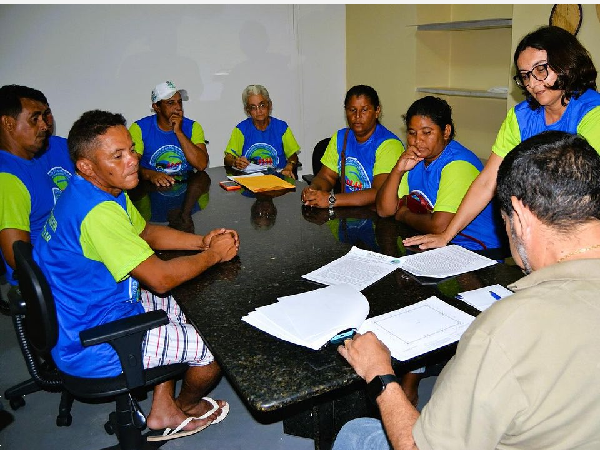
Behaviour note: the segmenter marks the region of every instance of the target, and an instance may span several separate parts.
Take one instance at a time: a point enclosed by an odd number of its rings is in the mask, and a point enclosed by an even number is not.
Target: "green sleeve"
[[[600,106],[597,106],[586,114],[579,123],[577,129],[578,134],[579,134],[586,138],[589,144],[600,154]]]
[[[31,197],[29,192],[25,186],[19,178],[12,174],[6,173],[0,173],[0,231],[6,229],[15,229],[30,232]]]
[[[401,141],[396,139],[388,139],[381,143],[376,152],[376,156],[373,171],[373,176],[375,176],[384,173],[390,173],[397,162],[400,156],[404,151],[404,147]]]
[[[138,124],[135,122],[130,126],[129,130],[132,140],[135,146],[135,149],[138,154],[142,155],[144,151],[144,145],[142,137],[142,133],[141,129]]]
[[[408,172],[403,175],[399,185],[398,192],[398,198],[400,198],[406,195],[411,191],[409,191],[408,180]]]
[[[433,212],[439,211],[453,213],[455,214],[471,184],[479,174],[479,170],[473,165],[467,161],[459,160],[447,164],[442,171],[435,205]]]
[[[521,142],[521,135],[514,108],[513,106],[509,111],[497,135],[496,140],[492,147],[492,152],[498,156],[503,158],[516,146]]]
[[[300,147],[295,138],[289,126],[288,126],[282,138],[284,153],[287,159],[298,151]]]
[[[225,155],[230,154],[234,155],[236,157],[241,157],[242,150],[244,143],[244,137],[242,133],[236,126],[233,130],[225,151]]]
[[[321,160],[322,164],[330,169],[338,174],[338,167],[339,155],[337,149],[337,132],[333,134]]]
[[[190,139],[193,144],[204,144],[205,142],[205,138],[203,129],[199,123],[198,122],[194,122],[192,126],[192,132],[191,137]]]
[[[127,197],[127,208],[129,215],[115,202],[107,201],[99,204],[90,211],[82,222],[80,241],[83,252],[86,257],[93,260],[102,262],[107,268],[118,283],[127,277],[130,272],[154,253],[145,240],[139,237],[146,223]]]

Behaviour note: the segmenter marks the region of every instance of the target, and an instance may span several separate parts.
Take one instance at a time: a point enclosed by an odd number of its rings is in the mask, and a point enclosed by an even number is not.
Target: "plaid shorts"
[[[177,363],[187,363],[191,366],[205,366],[214,361],[214,357],[202,339],[193,325],[187,323],[186,317],[172,296],[161,297],[141,288],[141,302],[146,312],[161,309],[168,313],[169,323],[165,325],[149,330],[143,342],[142,351],[145,367],[148,368]]]

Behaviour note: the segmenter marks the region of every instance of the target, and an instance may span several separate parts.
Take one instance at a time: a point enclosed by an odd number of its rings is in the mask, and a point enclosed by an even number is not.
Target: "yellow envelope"
[[[232,177],[230,178],[247,188],[253,192],[260,192],[273,190],[290,189],[295,189],[294,185],[274,175],[266,175],[262,176],[242,177]]]

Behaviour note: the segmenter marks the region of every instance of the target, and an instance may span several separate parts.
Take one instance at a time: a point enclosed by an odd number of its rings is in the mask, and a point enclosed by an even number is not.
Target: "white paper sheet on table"
[[[354,246],[347,254],[316,270],[301,277],[327,285],[348,284],[359,290],[362,290],[390,273],[399,267],[400,258],[393,257],[370,251],[360,249]]]
[[[483,311],[491,306],[495,302],[498,300],[491,294],[493,293],[501,298],[504,298],[513,294],[513,292],[506,288],[498,284],[488,286],[473,290],[462,292],[457,295],[457,298],[469,304],[478,310]]]
[[[393,358],[404,361],[457,341],[475,318],[474,317],[444,302],[437,297],[433,296],[415,304],[366,320],[358,330],[361,334],[371,330],[390,350]]]
[[[400,268],[417,276],[439,278],[443,278],[452,276],[467,272],[473,271],[496,264],[495,260],[482,256],[464,248],[456,245],[451,245],[418,253],[400,258]]]
[[[327,343],[331,338],[341,331],[350,328],[358,328],[368,316],[369,306],[367,298],[352,286],[342,284],[327,287],[295,295],[278,298],[278,302],[258,308],[242,318],[242,320],[280,339],[317,350]]]
[[[244,169],[240,169],[241,172],[248,174],[259,172],[262,172],[268,170],[269,166],[254,164],[256,163],[249,163]]]

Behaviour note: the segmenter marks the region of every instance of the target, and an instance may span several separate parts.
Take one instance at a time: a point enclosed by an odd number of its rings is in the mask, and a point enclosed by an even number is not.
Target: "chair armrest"
[[[80,339],[83,346],[86,347],[108,342],[142,331],[146,331],[168,323],[168,318],[166,312],[162,310],[154,310],[146,313],[128,317],[87,329],[80,332]]]
[[[168,323],[168,316],[164,310],[156,310],[107,323],[80,332],[80,340],[84,347],[106,343],[110,344],[118,355],[128,388],[133,389],[145,385],[145,378],[142,357],[142,343],[147,330],[163,325]]]

